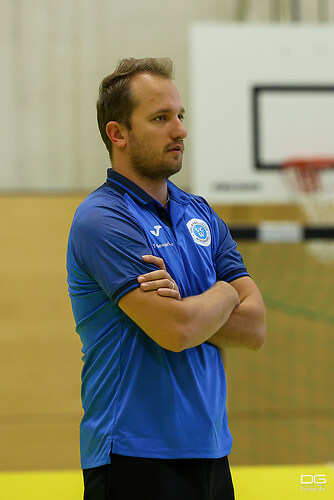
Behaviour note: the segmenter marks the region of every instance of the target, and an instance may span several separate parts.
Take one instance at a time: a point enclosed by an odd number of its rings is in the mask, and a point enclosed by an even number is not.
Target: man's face
[[[131,116],[131,130],[127,130],[128,138],[128,154],[133,169],[142,177],[154,180],[165,180],[170,176],[176,173],[181,169],[184,146],[183,141],[187,133],[182,123],[184,115],[184,110],[178,90],[170,80],[158,76],[147,74],[139,74],[134,77],[131,83],[131,89],[132,97],[137,104]]]

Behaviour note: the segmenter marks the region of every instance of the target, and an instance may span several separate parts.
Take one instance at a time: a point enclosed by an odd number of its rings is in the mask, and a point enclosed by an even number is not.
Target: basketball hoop
[[[284,162],[282,170],[283,176],[287,186],[294,200],[299,206],[310,224],[320,226],[334,226],[334,157],[326,158],[294,158]],[[334,262],[334,242],[325,242],[317,240],[306,245],[311,254],[324,262]]]

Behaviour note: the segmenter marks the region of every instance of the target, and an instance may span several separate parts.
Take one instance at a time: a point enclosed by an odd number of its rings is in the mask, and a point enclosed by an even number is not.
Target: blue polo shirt
[[[226,225],[218,217],[203,198],[185,193],[168,180],[168,210],[135,184],[109,168],[107,181],[83,201],[76,211],[69,237],[67,257],[68,283],[77,332],[80,336],[83,348],[82,401],[84,412],[80,428],[81,468],[90,468],[110,463],[110,452],[128,456],[162,458],[217,458],[230,454],[232,442],[226,416],[226,383],[223,365],[218,349],[207,343],[179,352],[173,352],[159,346],[119,308],[118,302],[125,294],[139,286],[137,277],[157,268],[141,260],[143,254],[153,254],[163,258],[167,269],[177,283],[182,297],[202,294],[218,280],[230,282],[237,278],[248,275],[240,255]]]

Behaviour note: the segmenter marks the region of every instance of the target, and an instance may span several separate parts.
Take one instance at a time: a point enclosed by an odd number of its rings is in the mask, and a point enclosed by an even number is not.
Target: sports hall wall
[[[2,404],[0,408],[0,470],[78,469],[79,465],[78,425],[81,415],[80,394],[81,346],[74,329],[74,323],[67,294],[65,259],[67,237],[74,210],[85,195],[35,195],[1,195],[0,200],[1,220],[0,273],[2,285],[0,305],[0,364],[1,368],[0,391]],[[263,244],[256,242],[240,242],[240,247],[250,273],[261,288],[267,306],[268,340],[261,351],[226,350],[223,354],[228,383],[228,402],[229,422],[235,440],[231,460],[232,465],[326,463],[332,459],[333,444],[333,403],[332,392],[333,366],[331,353],[333,349],[333,267],[316,261],[307,252],[304,244]],[[217,211],[229,224],[256,223],[264,218],[294,220],[301,217],[293,206],[235,207],[216,207]]]
[[[301,0],[298,12],[292,6],[298,2],[283,0],[182,0],[152,0],[123,2],[121,6],[114,0],[36,0],[25,2],[2,0],[0,4],[1,80],[0,106],[1,110],[0,149],[1,153],[0,190],[57,190],[90,189],[104,180],[107,157],[96,126],[95,105],[99,83],[114,67],[117,61],[123,57],[170,56],[175,63],[175,80],[190,116],[194,113],[190,108],[190,28],[196,22],[230,22],[265,23],[269,26],[285,23],[296,26],[313,23],[325,26],[334,20],[334,3],[326,0]],[[178,176],[178,183],[182,188],[192,185],[190,156],[186,154],[184,169]]]
[[[125,2],[121,6],[110,0],[72,0],[21,2],[3,0],[0,4],[2,71],[0,155],[0,273],[2,286],[0,296],[0,470],[79,469],[79,446],[81,346],[76,334],[67,292],[65,261],[67,236],[75,208],[89,191],[104,181],[108,158],[97,131],[94,106],[99,82],[122,57],[170,56],[175,62],[177,84],[187,109],[192,101],[189,94],[188,29],[192,23],[199,21],[280,22],[321,22],[334,20],[334,4],[328,1],[326,11],[317,8],[318,1],[304,0],[298,13],[286,7],[289,2],[214,0]],[[311,258],[304,243],[268,245],[239,241],[248,268],[264,295],[268,317],[268,341],[260,352],[224,351],[223,356],[227,374],[229,423],[234,437],[231,465],[262,464],[321,463],[333,460],[333,403],[331,383],[334,374],[330,354],[333,350],[333,267]],[[279,205],[216,205],[217,211],[228,224],[256,224],[263,220],[303,220],[303,216],[294,203]],[[192,166],[186,152],[184,168],[174,181],[186,190],[192,185]]]

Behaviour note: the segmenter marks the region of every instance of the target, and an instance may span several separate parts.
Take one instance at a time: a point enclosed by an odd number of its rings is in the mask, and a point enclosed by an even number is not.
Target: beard
[[[149,179],[153,181],[165,181],[172,175],[180,171],[182,167],[182,153],[170,152],[167,149],[173,147],[171,143],[165,147],[163,151],[159,152],[152,145],[142,142],[140,142],[134,134],[130,132],[129,137],[129,155],[133,169],[143,178]],[[181,140],[177,142],[180,144]]]

